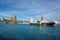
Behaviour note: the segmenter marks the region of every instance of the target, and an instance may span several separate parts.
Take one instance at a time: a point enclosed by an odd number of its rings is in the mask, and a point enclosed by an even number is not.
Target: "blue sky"
[[[60,0],[0,0],[0,18],[7,18],[7,19],[11,16],[17,16],[17,19],[20,20],[30,20],[31,17],[35,18],[33,19],[36,20],[40,20],[41,15],[42,16],[48,20],[55,20],[60,21],[60,17],[59,19],[60,15]]]

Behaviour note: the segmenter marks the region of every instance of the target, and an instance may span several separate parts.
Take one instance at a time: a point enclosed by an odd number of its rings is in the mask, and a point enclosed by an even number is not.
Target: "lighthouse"
[[[30,23],[33,23],[34,22],[33,18],[31,18]]]

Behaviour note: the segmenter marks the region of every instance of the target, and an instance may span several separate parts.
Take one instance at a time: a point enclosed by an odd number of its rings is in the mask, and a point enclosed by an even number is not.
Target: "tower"
[[[34,22],[33,18],[31,18],[30,23],[33,23]]]

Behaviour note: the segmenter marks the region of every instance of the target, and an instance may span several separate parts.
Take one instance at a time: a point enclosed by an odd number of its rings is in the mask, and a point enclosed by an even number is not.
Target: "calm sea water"
[[[0,24],[0,40],[60,40],[60,25],[56,25],[51,27],[37,26],[34,26],[27,24]]]

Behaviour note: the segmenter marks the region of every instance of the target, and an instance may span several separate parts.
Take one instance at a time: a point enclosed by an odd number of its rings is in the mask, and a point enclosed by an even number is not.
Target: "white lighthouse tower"
[[[32,19],[31,17],[30,23],[34,23],[33,17]]]

